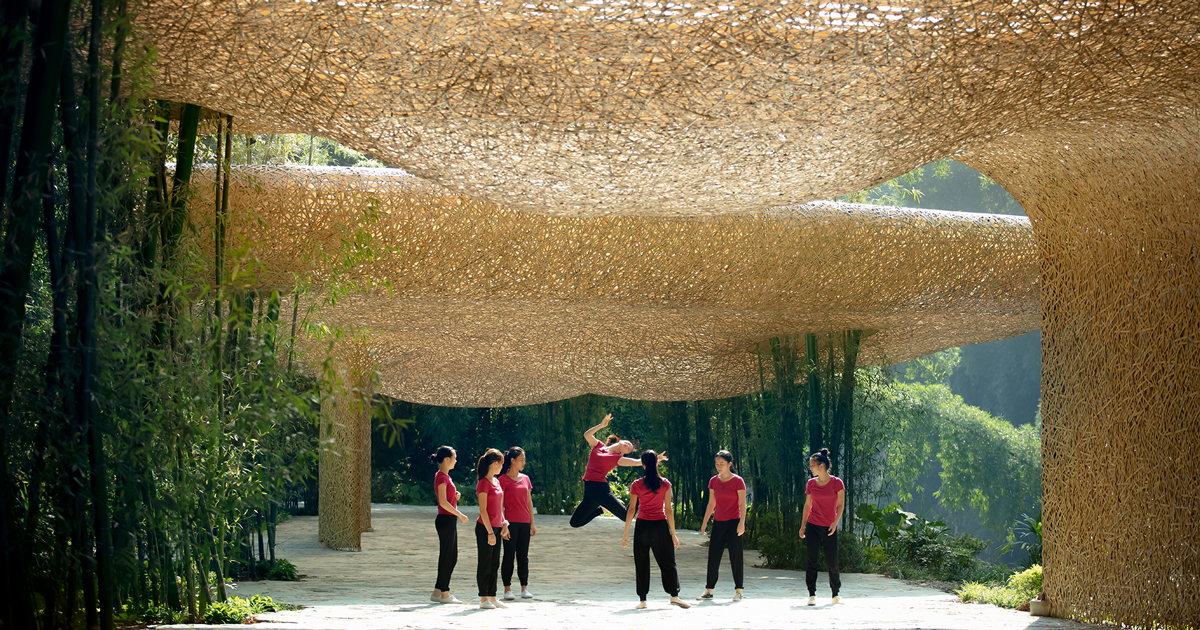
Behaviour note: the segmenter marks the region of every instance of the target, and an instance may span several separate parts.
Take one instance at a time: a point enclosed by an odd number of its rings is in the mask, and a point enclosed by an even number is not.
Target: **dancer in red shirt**
[[[607,414],[599,424],[585,431],[583,435],[591,450],[583,479],[584,483],[584,497],[574,510],[570,520],[570,525],[575,528],[581,527],[602,514],[604,507],[621,520],[626,520],[626,508],[612,492],[607,480],[608,473],[617,466],[642,466],[642,461],[626,456],[634,450],[633,444],[614,435],[609,436],[605,445],[593,436],[599,430],[607,427],[612,418],[611,414]],[[667,461],[665,453],[658,457],[658,461]]]
[[[658,466],[660,459],[653,450],[646,450],[641,457],[644,473],[642,478],[635,481],[630,488],[630,507],[625,523],[622,548],[627,548],[630,526],[636,513],[637,523],[634,533],[634,554],[637,592],[639,599],[638,609],[645,609],[647,605],[646,599],[649,590],[650,572],[649,556],[652,550],[661,573],[663,588],[670,596],[670,604],[689,609],[690,605],[678,597],[680,587],[674,552],[680,545],[675,529],[673,508],[671,498],[671,483],[659,475]]]
[[[709,516],[715,516],[708,551],[707,583],[705,592],[695,599],[702,600],[711,600],[718,577],[721,558],[725,549],[729,548],[729,555],[735,586],[733,601],[741,601],[743,597],[743,553],[742,536],[745,530],[746,502],[746,485],[741,477],[733,473],[732,454],[725,449],[716,454],[714,461],[718,474],[710,479],[708,505],[700,526],[699,534],[704,535]]]
[[[804,540],[807,551],[806,584],[809,592],[808,605],[816,605],[816,592],[818,557],[819,550],[823,547],[828,568],[833,604],[839,603],[840,577],[838,563],[838,548],[836,531],[844,510],[845,486],[839,478],[830,474],[831,463],[828,448],[824,448],[810,457],[809,464],[813,478],[809,479],[806,486],[806,499],[799,537]]]
[[[497,600],[496,593],[497,572],[500,564],[500,539],[509,537],[507,524],[502,515],[503,491],[496,477],[502,467],[503,455],[496,449],[489,449],[478,460],[476,469],[477,479],[476,491],[480,513],[476,526],[476,535],[478,552],[477,581],[479,592],[481,609],[508,608]]]
[[[438,514],[435,518],[435,526],[439,539],[439,550],[438,571],[431,601],[438,603],[463,603],[449,593],[449,583],[458,558],[457,521],[468,522],[468,517],[456,508],[458,501],[461,497],[448,473],[457,463],[456,452],[450,446],[442,446],[429,458],[440,467],[434,478],[435,494],[438,504]]]
[[[531,495],[531,482],[528,476],[521,473],[526,463],[526,455],[522,448],[513,446],[505,453],[504,462],[498,477],[504,494],[504,517],[508,524],[508,536],[503,539],[503,558],[501,566],[501,575],[504,586],[503,599],[509,601],[517,599],[512,590],[512,577],[515,558],[518,577],[521,585],[521,597],[526,599],[534,597],[528,590],[528,553],[531,537],[538,533],[534,521],[534,510]]]

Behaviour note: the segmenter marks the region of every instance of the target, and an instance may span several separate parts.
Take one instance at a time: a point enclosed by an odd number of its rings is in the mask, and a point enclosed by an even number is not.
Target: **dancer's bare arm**
[[[599,430],[607,427],[612,418],[611,414],[607,414],[600,423],[588,429],[583,435],[589,446],[589,448],[595,448],[596,445],[599,444],[599,440],[594,437],[594,434]]]

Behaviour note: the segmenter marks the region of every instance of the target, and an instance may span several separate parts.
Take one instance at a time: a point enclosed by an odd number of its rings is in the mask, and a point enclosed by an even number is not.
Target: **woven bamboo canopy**
[[[1192,0],[927,1],[874,4],[785,0],[729,3],[596,0],[386,3],[159,0],[142,8],[137,31],[160,50],[155,97],[195,103],[232,115],[241,131],[296,131],[329,137],[440,186],[442,190],[527,213],[529,226],[551,229],[533,214],[590,219],[604,238],[621,239],[614,214],[641,218],[760,214],[736,219],[766,225],[771,207],[802,215],[801,204],[869,187],[936,158],[952,157],[990,176],[1007,189],[1028,212],[1037,241],[1042,309],[1045,595],[1054,614],[1127,623],[1193,625],[1200,615],[1200,376],[1197,356],[1200,230],[1200,5]],[[597,326],[585,332],[614,353],[697,344],[702,327],[685,336],[622,337]],[[670,310],[636,312],[631,301],[614,306],[622,326],[666,325]],[[702,317],[696,301],[691,314],[728,330],[732,301]],[[322,472],[322,510],[327,482],[361,507],[364,485],[354,490]],[[376,324],[389,318],[369,295],[361,310]],[[770,328],[744,322],[747,341]],[[551,327],[553,309],[528,308]],[[698,285],[690,290],[719,300],[720,290]],[[654,264],[639,253],[614,264]],[[512,330],[496,344],[519,343],[521,331]],[[481,206],[463,216],[499,217]],[[724,224],[692,221],[696,233]],[[457,380],[466,362],[444,372]],[[869,323],[847,316],[838,327]],[[445,348],[463,340],[448,334]]]
[[[860,328],[873,332],[863,349],[864,361],[904,361],[945,347],[1004,338],[1037,329],[1040,322],[1039,277],[1033,232],[1024,217],[911,210],[863,205],[826,203],[715,217],[555,217],[510,210],[444,190],[395,169],[292,167],[235,167],[230,191],[232,243],[255,243],[244,255],[259,262],[252,287],[289,293],[297,279],[330,280],[318,250],[337,260],[358,229],[370,234],[375,255],[337,276],[367,290],[341,299],[317,315],[324,323],[366,332],[382,377],[380,392],[406,400],[459,406],[506,406],[557,400],[589,392],[648,400],[709,399],[743,394],[761,387],[756,348],[775,336]],[[212,168],[194,174],[193,222],[212,221]]]

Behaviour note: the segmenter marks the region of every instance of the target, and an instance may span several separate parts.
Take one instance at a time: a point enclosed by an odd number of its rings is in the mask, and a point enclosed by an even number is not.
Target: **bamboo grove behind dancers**
[[[626,457],[635,449],[632,443],[611,435],[604,444],[594,434],[609,425],[611,414],[582,434],[590,449],[584,480],[584,498],[574,510],[569,523],[577,529],[608,510],[625,523],[621,546],[627,549],[631,526],[633,530],[633,557],[638,610],[647,608],[651,553],[660,569],[662,584],[673,605],[688,609],[689,605],[679,598],[680,586],[674,551],[681,546],[675,529],[671,482],[660,473],[659,466],[667,457],[646,449],[639,458]],[[497,570],[502,574],[505,600],[515,601],[511,580],[515,568],[523,599],[529,599],[529,548],[536,531],[531,479],[525,474],[526,452],[518,446],[504,452],[488,448],[476,464],[476,494],[480,511],[475,528],[478,556],[476,577],[481,609],[508,608],[497,599]],[[713,457],[717,474],[708,481],[709,499],[699,530],[705,536],[710,516],[713,520],[709,545],[705,590],[696,600],[713,600],[723,555],[727,549],[735,587],[734,602],[743,600],[743,539],[747,510],[747,489],[744,480],[734,472],[733,454],[723,449]],[[809,458],[810,472],[799,534],[807,550],[806,579],[809,606],[816,603],[818,553],[824,549],[834,605],[841,601],[836,530],[844,512],[845,486],[841,479],[832,475],[828,449],[823,448]],[[429,458],[439,466],[433,482],[438,508],[435,526],[440,544],[437,575],[431,601],[442,604],[463,603],[450,593],[450,580],[457,561],[457,521],[469,521],[456,505],[461,497],[448,473],[458,463],[455,450],[443,445]],[[628,511],[608,486],[607,474],[617,466],[641,466],[643,475],[630,486]]]

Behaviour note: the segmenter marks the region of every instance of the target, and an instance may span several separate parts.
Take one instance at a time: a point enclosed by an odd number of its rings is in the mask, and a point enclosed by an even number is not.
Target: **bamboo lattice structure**
[[[990,175],[1016,197],[1031,217],[1042,274],[1044,498],[1046,593],[1054,614],[1139,624],[1190,624],[1200,617],[1200,483],[1200,376],[1197,372],[1197,201],[1200,197],[1200,89],[1200,6],[1190,0],[1011,2],[933,0],[876,5],[783,0],[724,3],[520,1],[419,3],[163,2],[147,6],[138,21],[161,54],[155,95],[232,113],[244,130],[298,131],[328,136],[458,194],[531,213],[594,221],[597,239],[620,237],[616,214],[632,218],[738,215],[805,203],[868,187],[938,157],[952,157]],[[672,319],[670,312],[647,310],[644,328],[587,328],[598,348],[679,348],[699,338],[653,334]],[[514,304],[513,312],[555,321],[546,304]],[[392,316],[364,296],[364,323]],[[593,312],[592,301],[563,301],[556,308]],[[453,349],[471,335],[448,333],[442,349]],[[711,321],[726,326],[729,311],[711,311]],[[859,321],[828,319],[841,329]],[[470,317],[445,320],[470,328]],[[635,310],[623,302],[614,317]],[[490,331],[498,340],[518,331]]]
[[[1039,275],[1033,233],[1025,217],[941,212],[825,202],[761,212],[711,217],[555,217],[510,210],[440,189],[398,170],[307,167],[235,167],[231,184],[230,248],[259,267],[243,280],[249,288],[290,292],[298,280],[330,285],[333,278],[365,288],[320,311],[319,321],[368,334],[385,395],[428,404],[491,407],[532,404],[592,393],[647,400],[694,400],[735,396],[758,390],[762,383],[756,348],[776,336],[847,329],[871,330],[862,352],[863,362],[901,362],[950,346],[996,340],[1036,330],[1040,322]],[[359,233],[370,234],[374,257],[337,273],[327,267]],[[212,214],[211,168],[194,173],[193,222]]]

